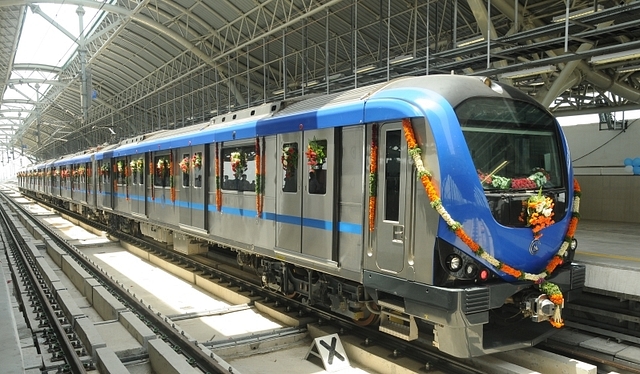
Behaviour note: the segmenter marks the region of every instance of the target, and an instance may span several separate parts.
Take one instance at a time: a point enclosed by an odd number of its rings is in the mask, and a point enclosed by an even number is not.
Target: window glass
[[[134,185],[138,185],[139,183],[139,177],[138,177],[141,173],[138,169],[138,160],[132,158],[130,162],[129,163],[130,172],[131,176],[131,184]]]
[[[222,190],[255,191],[255,177],[256,173],[255,166],[255,146],[243,146],[239,147],[222,148],[223,171]]]
[[[191,165],[193,174],[193,179],[194,187],[198,188],[202,187],[202,177],[203,169],[202,171],[203,163],[202,152],[196,152],[192,157],[191,161]]]
[[[384,194],[385,198],[384,213],[384,220],[399,222],[399,204],[400,182],[401,150],[401,130],[386,131],[385,138],[385,189]]]
[[[484,98],[476,98],[465,101],[455,109],[479,178],[485,190],[508,190],[550,188],[563,186],[562,170],[563,158],[559,148],[560,143],[555,120],[549,113],[533,104],[506,99]]]
[[[298,159],[299,155],[298,150],[298,142],[288,143],[283,144],[281,155],[281,164],[284,171],[283,176],[282,191],[296,193],[297,191],[297,177]]]
[[[309,141],[305,155],[306,157],[307,165],[309,165],[309,170],[308,181],[309,185],[308,190],[309,194],[326,194],[326,176],[327,170],[325,170],[325,166],[327,159],[327,140],[318,140],[314,139]]]
[[[124,185],[126,181],[126,169],[127,163],[125,159],[121,159],[116,162],[116,176],[117,184],[120,185]]]
[[[170,171],[169,169],[170,165],[169,158],[169,154],[165,155],[159,156],[154,156],[154,165],[155,169],[154,180],[154,185],[160,187],[169,187],[170,177]]]
[[[179,167],[181,172],[182,178],[182,185],[183,187],[187,187],[189,186],[190,178],[189,180],[190,175],[191,165],[191,158],[189,154],[183,154],[181,159],[179,163]]]
[[[99,170],[99,179],[100,183],[105,184],[109,184],[110,182],[110,172],[111,168],[110,163],[106,162],[104,162],[100,165]]]

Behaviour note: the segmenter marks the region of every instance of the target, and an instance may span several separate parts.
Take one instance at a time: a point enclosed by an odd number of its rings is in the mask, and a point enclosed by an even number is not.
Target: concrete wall
[[[567,126],[563,127],[569,146],[574,166],[574,171],[582,189],[582,198],[580,208],[581,217],[585,219],[635,223],[640,223],[640,175],[634,175],[633,168],[624,163],[640,158],[640,120],[629,121],[628,129],[624,131],[599,131],[599,124],[593,124]]]

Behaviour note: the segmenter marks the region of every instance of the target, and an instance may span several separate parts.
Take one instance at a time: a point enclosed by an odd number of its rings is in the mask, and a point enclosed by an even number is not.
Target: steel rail
[[[145,305],[133,295],[124,289],[87,258],[83,257],[66,242],[47,226],[32,218],[30,214],[20,205],[11,202],[18,210],[27,215],[30,221],[49,234],[50,238],[59,246],[67,252],[73,259],[79,263],[95,278],[99,280],[102,284],[107,285],[110,292],[115,296],[129,308],[139,315],[143,316],[155,331],[163,338],[167,338],[172,345],[179,348],[179,352],[187,357],[187,362],[192,362],[202,370],[207,373],[231,373],[234,369],[231,367],[225,368],[215,359],[213,354],[208,355],[196,345],[199,343],[190,341],[187,337],[177,332],[169,322]],[[5,197],[5,200],[10,200]]]
[[[38,298],[43,307],[43,311],[46,315],[46,317],[53,329],[64,355],[64,359],[73,373],[86,373],[84,365],[81,361],[57,316],[55,310],[49,301],[44,290],[38,281],[36,274],[30,265],[32,264],[34,259],[30,259],[27,255],[28,251],[21,249],[27,246],[21,236],[18,236],[16,227],[7,216],[6,205],[0,204],[1,225],[4,228],[1,233],[3,240],[8,239],[9,241],[8,245],[11,250],[13,255],[19,258],[27,271],[30,282],[36,289]]]

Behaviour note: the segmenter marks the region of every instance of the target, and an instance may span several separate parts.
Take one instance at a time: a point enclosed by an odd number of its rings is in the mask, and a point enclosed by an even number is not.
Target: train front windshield
[[[455,110],[481,182],[485,190],[516,190],[561,187],[563,182],[558,134],[554,119],[550,114],[536,106],[526,102],[494,98],[474,98],[466,101],[458,106]]]

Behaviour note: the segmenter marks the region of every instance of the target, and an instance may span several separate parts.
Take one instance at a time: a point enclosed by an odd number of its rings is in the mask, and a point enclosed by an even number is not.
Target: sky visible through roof
[[[24,22],[13,63],[13,67],[10,79],[25,79],[58,80],[58,74],[38,69],[35,65],[42,65],[63,68],[67,62],[75,56],[78,45],[76,41],[80,34],[77,10],[79,6],[67,4],[52,4],[43,3],[32,5],[38,7],[46,15],[67,31],[75,39],[72,39],[30,7],[26,13]],[[15,83],[11,86],[7,86],[3,96],[3,101],[16,100],[23,100],[40,101],[50,87],[48,83]],[[4,127],[11,126],[14,131],[18,128],[34,108],[33,104],[19,102],[3,103],[0,108],[5,116],[0,116],[0,126]],[[83,7],[85,13],[83,17],[84,35],[88,36],[104,13],[95,8]],[[29,162],[15,154],[2,154],[0,158],[3,165],[10,158],[15,159],[17,169]],[[5,174],[6,169],[16,170],[12,167],[3,169],[1,174]],[[0,175],[0,179],[5,179],[5,175]]]

